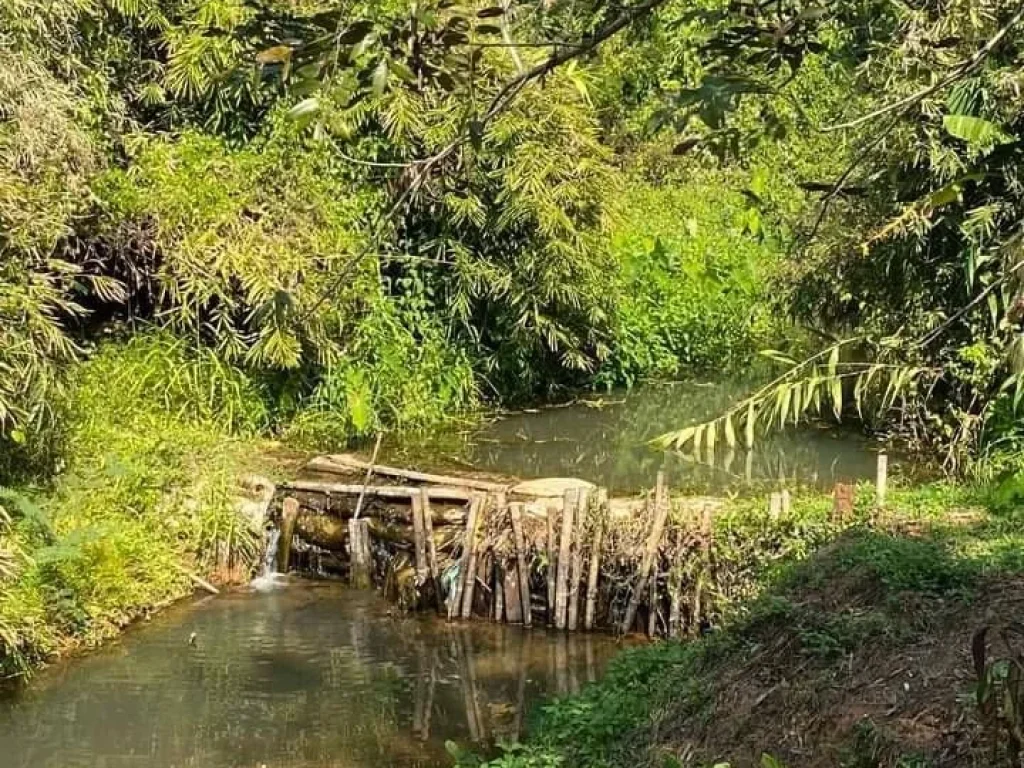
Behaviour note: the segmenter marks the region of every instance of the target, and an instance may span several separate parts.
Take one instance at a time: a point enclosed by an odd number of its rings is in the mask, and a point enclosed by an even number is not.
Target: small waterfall
[[[277,573],[277,559],[281,533],[278,528],[272,527],[268,532],[261,576],[267,577]]]
[[[277,572],[277,560],[281,534],[279,528],[273,527],[267,530],[265,551],[263,559],[261,572],[249,585],[255,589],[261,591],[271,589],[283,579],[282,575]]]

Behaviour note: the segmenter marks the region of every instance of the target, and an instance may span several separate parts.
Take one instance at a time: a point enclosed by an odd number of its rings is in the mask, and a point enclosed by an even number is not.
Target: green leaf
[[[943,122],[943,126],[947,133],[972,145],[979,145],[986,146],[1007,143],[1013,140],[998,125],[985,119],[961,114],[945,115]]]
[[[829,383],[830,389],[830,396],[832,401],[834,414],[837,419],[841,419],[843,404],[843,388],[841,379],[837,378],[832,378]]]
[[[735,448],[736,442],[736,438],[733,421],[731,415],[727,415],[724,419],[724,435],[728,448]]]
[[[310,117],[320,111],[320,104],[318,99],[314,97],[310,97],[301,101],[288,110],[286,117],[291,120],[296,120]]]
[[[745,430],[745,438],[746,446],[748,450],[753,448],[755,438],[756,414],[755,404],[752,399],[748,405],[746,417]]]
[[[374,69],[371,79],[372,83],[372,88],[375,94],[382,94],[387,86],[390,71],[387,57],[381,59]]]

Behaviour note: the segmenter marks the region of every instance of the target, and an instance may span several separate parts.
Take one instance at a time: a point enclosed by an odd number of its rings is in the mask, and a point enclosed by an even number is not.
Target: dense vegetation
[[[256,535],[235,513],[238,476],[259,467],[274,438],[299,446],[340,443],[383,430],[423,428],[479,407],[748,365],[757,350],[771,346],[779,377],[706,424],[665,425],[667,447],[704,454],[813,415],[853,419],[936,452],[950,473],[996,482],[1001,499],[1017,501],[1021,443],[1018,410],[1024,389],[1020,158],[1024,129],[1019,97],[1024,5],[998,0],[837,0],[697,0],[456,2],[389,0],[7,0],[0,10],[0,665],[15,672],[72,642],[91,641],[187,590],[193,575],[254,556]],[[588,721],[568,721],[557,709],[540,735],[540,763]],[[704,651],[672,649],[638,655],[646,669],[671,661],[688,676]],[[664,702],[656,699],[615,704],[635,723]],[[807,548],[833,533],[811,525],[792,540]],[[617,684],[615,675],[587,706],[603,707]],[[753,559],[780,555],[767,544]]]

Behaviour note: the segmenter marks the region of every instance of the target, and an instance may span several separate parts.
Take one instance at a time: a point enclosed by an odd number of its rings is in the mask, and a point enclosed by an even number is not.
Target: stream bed
[[[174,607],[97,652],[54,665],[22,689],[0,698],[0,763],[7,768],[261,768],[327,768],[355,766],[449,766],[445,740],[483,749],[500,739],[510,740],[525,728],[527,711],[547,697],[574,692],[598,676],[618,646],[612,638],[598,635],[571,635],[479,622],[450,625],[432,616],[398,616],[375,593],[354,591],[333,583],[296,580],[269,592],[241,591]]]

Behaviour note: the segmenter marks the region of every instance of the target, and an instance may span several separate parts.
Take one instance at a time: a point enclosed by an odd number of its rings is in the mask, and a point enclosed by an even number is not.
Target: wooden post
[[[364,589],[371,587],[372,553],[370,544],[369,525],[367,519],[353,519],[348,520],[350,555],[350,582],[353,587]]]
[[[547,549],[548,562],[546,575],[547,597],[547,620],[549,626],[554,626],[556,613],[555,609],[556,595],[556,575],[558,558],[557,553],[557,545],[555,529],[554,511],[549,506],[546,510],[547,540],[548,540]]]
[[[632,592],[621,627],[622,634],[629,633],[635,621],[640,601],[644,592],[651,569],[654,563],[657,552],[671,505],[666,498],[664,472],[658,472],[654,506],[654,519],[637,576],[633,586]]]
[[[497,558],[495,558],[492,577],[494,586],[493,589],[493,620],[500,623],[504,621],[505,615],[505,609],[504,570]]]
[[[414,553],[416,577],[416,585],[418,590],[427,582],[428,572],[425,532],[425,525],[422,495],[413,495],[411,499],[411,506],[414,542]]]
[[[649,591],[648,604],[649,608],[647,632],[648,636],[653,638],[656,634],[657,630],[658,606],[658,592],[657,588],[659,572],[659,569],[656,564],[653,572],[649,581]]]
[[[281,533],[278,552],[278,573],[288,573],[294,530],[300,507],[298,500],[292,497],[286,497],[282,504],[281,527]]]
[[[791,511],[792,498],[789,490],[784,488],[781,492],[781,511],[783,515],[789,515]]]
[[[854,486],[842,483],[836,483],[834,487],[833,494],[832,523],[841,523],[845,522],[852,516],[854,497]]]
[[[769,515],[773,520],[777,520],[781,515],[783,503],[781,494],[777,492],[773,492],[770,496],[769,509]]]
[[[571,561],[570,583],[568,594],[568,610],[567,627],[571,632],[578,629],[580,589],[583,577],[583,545],[584,523],[587,516],[589,501],[589,495],[586,489],[581,489],[578,494],[575,512],[575,531]]]
[[[475,591],[477,559],[476,536],[478,526],[483,513],[485,503],[483,499],[478,500],[475,515],[471,506],[470,515],[473,519],[467,523],[466,552],[466,572],[463,590],[462,603],[462,618],[467,619],[472,617],[474,589]]]
[[[518,577],[514,567],[509,567],[504,570],[504,582],[503,586],[505,597],[505,612],[509,623],[518,623],[525,620],[525,616],[523,612],[523,604]]]
[[[594,628],[596,609],[596,602],[600,569],[601,551],[608,499],[607,490],[601,487],[597,493],[595,508],[596,512],[591,542],[584,623],[584,629],[590,632]]]
[[[509,508],[515,548],[520,600],[522,609],[523,622],[526,627],[530,627],[532,622],[529,585],[529,572],[526,557],[526,548],[522,524],[523,505],[519,503],[512,503]]]
[[[571,565],[570,552],[573,530],[574,513],[578,502],[579,494],[578,489],[572,488],[566,490],[563,499],[561,530],[556,578],[555,617],[555,628],[563,631],[567,624],[568,590],[568,583]]]
[[[886,453],[880,453],[877,458],[876,491],[876,504],[878,508],[883,509],[886,502],[887,480],[888,458]]]
[[[440,575],[433,524],[431,505],[426,487],[420,491],[420,504],[427,547],[427,562],[435,598],[437,610],[440,612],[442,608],[442,596]]]
[[[470,501],[462,550],[459,562],[459,570],[448,606],[448,619],[452,620],[460,615],[464,590],[466,582],[468,563],[468,553],[475,534],[476,520],[478,516],[481,499],[480,495],[474,495]]]

